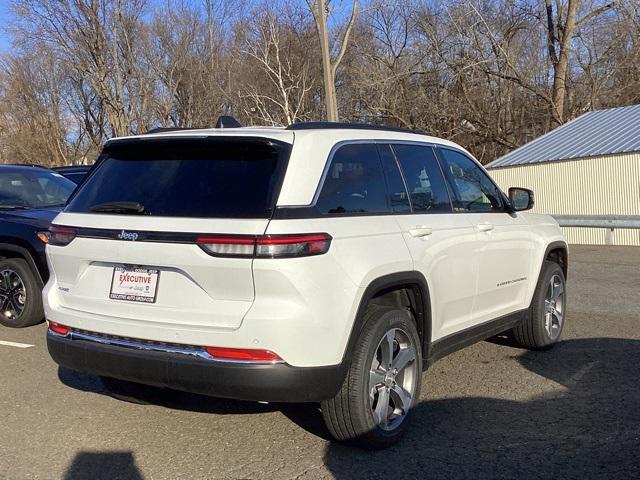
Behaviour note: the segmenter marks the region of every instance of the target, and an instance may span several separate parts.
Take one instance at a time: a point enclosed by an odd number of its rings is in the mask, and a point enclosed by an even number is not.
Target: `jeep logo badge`
[[[134,232],[127,232],[123,229],[117,236],[117,238],[121,240],[125,240],[136,241],[139,237],[138,233]]]

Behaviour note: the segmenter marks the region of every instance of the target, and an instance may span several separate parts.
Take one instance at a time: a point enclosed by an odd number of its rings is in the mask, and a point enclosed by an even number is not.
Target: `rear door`
[[[198,243],[214,244],[228,252],[244,248],[242,244],[229,243],[230,235],[263,235],[271,216],[290,150],[290,145],[265,138],[201,138],[139,139],[107,144],[94,172],[71,199],[65,210],[54,223],[71,229],[77,237],[65,246],[49,245],[49,261],[57,283],[56,301],[63,307],[117,321],[152,322],[155,326],[176,325],[197,329],[205,327],[231,329],[238,328],[254,297],[251,255],[228,258],[201,247]]]
[[[288,297],[281,303],[295,313],[297,303],[304,303],[306,320],[312,324],[320,345],[328,341],[335,344],[335,355],[341,356],[346,347],[358,306],[358,295],[363,295],[366,289],[374,280],[393,273],[411,271],[412,260],[392,211],[377,145],[373,140],[354,139],[333,144],[311,206],[281,208],[269,225],[267,234],[282,234],[294,232],[327,232],[333,237],[329,254],[302,260],[296,259],[276,264],[263,260],[256,260],[254,264],[258,302],[267,295],[276,298],[286,292]],[[317,357],[312,348],[308,355]],[[282,316],[289,312],[283,309]]]
[[[456,198],[456,206],[476,229],[478,236],[478,250],[479,272],[476,299],[474,306],[474,323],[483,323],[526,307],[527,287],[532,280],[528,278],[534,251],[534,245],[529,226],[519,213],[508,213],[502,193],[478,163],[461,151],[440,146],[438,150]]]
[[[389,165],[389,170],[397,169],[395,158],[401,166],[410,202],[410,210],[396,213],[404,238],[413,258],[415,269],[423,273],[429,284],[432,310],[432,341],[460,330],[470,325],[472,321],[472,313],[477,277],[477,234],[465,216],[454,213],[448,188],[440,165],[432,146],[425,144],[394,144],[381,146],[382,158]],[[400,193],[394,193],[394,198],[400,198]]]

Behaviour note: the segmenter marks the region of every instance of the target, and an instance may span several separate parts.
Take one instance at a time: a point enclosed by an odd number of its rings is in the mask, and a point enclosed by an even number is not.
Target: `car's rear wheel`
[[[367,312],[364,328],[354,350],[351,366],[341,389],[335,397],[322,403],[322,411],[325,422],[330,432],[337,440],[350,442],[366,448],[385,448],[398,442],[408,427],[411,410],[418,400],[421,385],[422,359],[419,336],[412,315],[406,310],[388,307],[374,307]]]
[[[559,341],[565,323],[566,309],[566,285],[563,270],[556,262],[545,261],[539,282],[537,286],[528,316],[524,321],[512,330],[513,337],[520,346],[531,349],[540,349],[549,348]]]
[[[15,328],[31,326],[41,322],[44,317],[40,284],[35,277],[26,261],[19,258],[13,258],[0,261],[0,324]]]

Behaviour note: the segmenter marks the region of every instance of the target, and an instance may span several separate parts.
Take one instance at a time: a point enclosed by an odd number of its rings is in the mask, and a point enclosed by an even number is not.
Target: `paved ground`
[[[569,279],[569,316],[563,342],[550,352],[533,353],[497,343],[483,342],[440,361],[426,374],[414,424],[402,444],[388,451],[370,453],[330,443],[316,406],[284,406],[224,401],[174,392],[153,391],[144,397],[148,404],[132,404],[110,397],[97,378],[59,369],[46,354],[43,325],[23,330],[0,329],[0,340],[34,344],[33,348],[21,349],[0,344],[0,478],[92,478],[159,479],[190,478],[256,479],[261,478],[439,478],[640,478],[640,248],[573,247]]]

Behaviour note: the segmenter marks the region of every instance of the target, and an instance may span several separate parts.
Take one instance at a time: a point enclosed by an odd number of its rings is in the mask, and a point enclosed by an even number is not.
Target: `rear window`
[[[99,212],[105,205],[136,204],[142,206],[144,210],[136,214],[172,217],[227,218],[270,218],[290,151],[290,146],[284,143],[259,139],[179,139],[173,138],[158,140],[131,140],[111,143],[106,146],[93,173],[70,201],[65,211],[79,213]],[[101,210],[113,214],[106,207]],[[122,214],[132,214],[123,209]]]
[[[320,212],[324,214],[374,213],[388,212],[387,193],[384,176],[377,148],[375,144],[358,143],[341,146],[334,154],[316,205]]]

